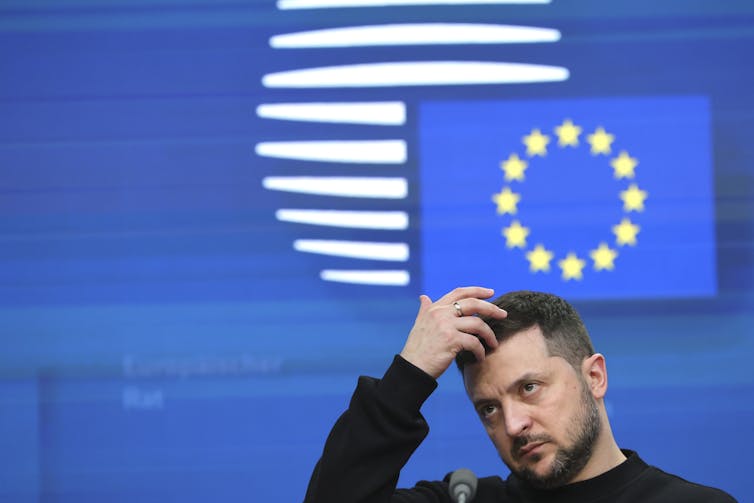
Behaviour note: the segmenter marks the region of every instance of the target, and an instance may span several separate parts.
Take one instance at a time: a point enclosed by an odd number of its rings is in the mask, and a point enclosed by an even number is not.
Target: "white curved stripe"
[[[259,156],[322,162],[355,163],[386,164],[400,164],[406,162],[406,143],[402,140],[371,140],[361,141],[330,140],[322,141],[261,142],[256,145],[255,151]]]
[[[327,281],[356,284],[394,286],[404,286],[409,284],[410,278],[408,271],[402,270],[387,270],[383,271],[367,270],[322,270],[320,274],[320,279]]]
[[[312,48],[411,45],[481,44],[555,42],[560,39],[560,32],[554,29],[521,26],[482,24],[439,23],[424,23],[420,24],[398,24],[367,26],[352,26],[340,28],[317,30],[272,36],[269,44],[274,48]]]
[[[365,198],[404,199],[408,193],[408,184],[406,178],[368,177],[265,177],[262,182],[265,189],[309,194],[344,197]]]
[[[369,242],[327,240],[314,240],[300,239],[294,241],[294,248],[296,251],[351,258],[372,260],[395,261],[406,261],[409,257],[409,246],[405,243]]]
[[[334,227],[388,230],[404,230],[408,228],[409,220],[407,212],[397,211],[361,211],[294,209],[279,209],[276,213],[276,218],[281,221]]]
[[[548,4],[552,0],[278,0],[277,4],[277,8],[281,10],[296,9],[333,8],[354,7],[376,7],[410,5],[439,5],[508,4]]]
[[[563,67],[517,63],[458,61],[429,61],[425,62],[401,62],[348,65],[295,70],[264,75],[262,82],[264,86],[272,88],[328,88],[351,87],[383,87],[400,86],[445,85],[498,84],[562,81],[569,78],[569,70]]]
[[[334,102],[332,103],[300,103],[262,104],[258,106],[256,111],[258,116],[264,118],[299,121],[334,123],[373,124],[374,125],[404,125],[406,120],[406,108],[404,102],[384,102],[358,103]]]

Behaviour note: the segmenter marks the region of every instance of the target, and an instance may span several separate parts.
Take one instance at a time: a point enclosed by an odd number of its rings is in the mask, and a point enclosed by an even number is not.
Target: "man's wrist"
[[[423,370],[404,358],[400,355],[395,355],[392,363],[380,381],[380,393],[389,396],[391,401],[395,401],[404,408],[418,411],[423,403],[437,387],[437,381]]]

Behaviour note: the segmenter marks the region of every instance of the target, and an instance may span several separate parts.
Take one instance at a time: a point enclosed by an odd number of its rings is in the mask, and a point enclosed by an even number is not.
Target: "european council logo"
[[[503,102],[430,102],[419,105],[420,162],[421,166],[422,244],[424,291],[436,296],[456,286],[475,284],[495,287],[499,291],[530,289],[554,292],[575,299],[713,296],[716,292],[714,208],[708,101],[702,97],[662,97],[654,98],[586,99]]]

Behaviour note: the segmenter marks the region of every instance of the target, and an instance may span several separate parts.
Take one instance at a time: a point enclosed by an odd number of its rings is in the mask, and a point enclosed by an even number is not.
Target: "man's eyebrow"
[[[515,380],[507,387],[506,392],[510,394],[514,394],[517,393],[521,386],[527,383],[532,382],[540,382],[546,380],[546,372],[540,371],[530,371],[524,373]]]
[[[506,390],[507,393],[515,393],[523,384],[534,381],[544,381],[546,376],[546,372],[539,372],[531,371],[523,374],[509,385]],[[475,409],[482,405],[489,403],[496,403],[500,401],[496,398],[485,396],[481,396],[473,398],[472,403]]]
[[[514,392],[520,388],[523,384],[534,381],[543,381],[545,378],[545,372],[540,372],[530,371],[532,372],[527,372],[522,375],[512,383],[509,386],[507,391],[510,393]]]
[[[473,406],[475,410],[484,405],[497,402],[497,400],[492,398],[484,397],[479,397],[481,398],[474,399],[472,402]]]

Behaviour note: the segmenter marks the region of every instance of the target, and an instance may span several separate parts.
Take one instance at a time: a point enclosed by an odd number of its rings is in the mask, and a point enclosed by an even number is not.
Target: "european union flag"
[[[648,98],[582,99],[530,101],[427,102],[420,105],[419,122],[421,175],[423,291],[436,296],[458,285],[481,284],[501,290],[530,289],[554,292],[575,299],[713,296],[716,292],[714,209],[708,100],[702,97],[654,97]]]

